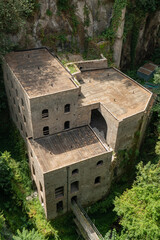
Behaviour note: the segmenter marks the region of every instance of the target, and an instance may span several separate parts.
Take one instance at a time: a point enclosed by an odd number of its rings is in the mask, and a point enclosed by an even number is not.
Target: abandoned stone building
[[[114,153],[132,147],[135,133],[139,130],[139,145],[142,139],[148,119],[150,108],[152,101],[152,93],[136,82],[115,68],[108,68],[106,59],[87,61],[72,63],[72,67],[76,68],[76,72],[72,75],[68,70],[70,66],[65,68],[56,57],[51,54],[46,48],[37,49],[13,52],[7,54],[4,58],[3,66],[5,85],[11,117],[25,140],[28,148],[29,161],[33,180],[35,181],[38,191],[40,200],[43,205],[47,219],[51,219],[70,210],[72,199],[78,201],[83,205],[87,205],[101,199],[106,195],[114,178],[115,169],[119,175],[118,160],[114,158]]]

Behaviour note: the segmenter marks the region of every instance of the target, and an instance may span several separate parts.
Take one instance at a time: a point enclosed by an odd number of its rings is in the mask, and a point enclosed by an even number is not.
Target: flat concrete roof
[[[34,50],[21,51],[8,53],[5,57],[6,61],[31,99],[32,98],[45,95],[63,91],[71,90],[76,88],[76,86],[71,79],[73,77],[67,71],[54,56],[51,55],[47,49],[32,49]]]
[[[99,102],[104,105],[105,108],[110,112],[119,120],[121,120],[139,112],[144,111],[149,100],[152,94],[152,93],[119,71],[114,68],[106,68],[104,69],[90,70],[86,71],[82,71],[81,75],[84,83],[81,84],[81,90],[82,94],[79,100],[79,105],[82,106]]]
[[[84,127],[77,128],[56,134],[46,137],[34,140],[33,139],[29,139],[32,148],[36,155],[41,167],[43,172],[47,172],[61,168],[93,157],[98,155],[107,153],[106,149],[99,140],[89,126],[82,126]]]

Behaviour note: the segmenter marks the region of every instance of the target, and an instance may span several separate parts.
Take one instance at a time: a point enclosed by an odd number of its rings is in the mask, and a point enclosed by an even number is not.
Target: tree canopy
[[[34,6],[34,4],[32,0],[1,0],[0,3],[0,52],[1,54],[5,53],[5,51],[9,50],[10,47],[12,47],[12,44],[10,40],[10,34],[15,34],[19,32],[20,28],[24,25],[25,21],[26,18],[32,13]]]
[[[131,189],[124,192],[120,197],[115,199],[115,210],[121,218],[120,222],[123,227],[123,231],[129,239],[145,239],[152,240],[152,239],[156,240],[160,239],[160,163],[156,164],[151,164],[150,162],[143,167],[142,161],[138,166],[138,172],[136,180],[133,185]]]

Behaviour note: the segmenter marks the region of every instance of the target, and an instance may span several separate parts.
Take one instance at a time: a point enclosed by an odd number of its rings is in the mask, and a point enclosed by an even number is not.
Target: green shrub
[[[44,240],[47,238],[44,238],[41,234],[37,233],[39,232],[34,230],[36,229],[33,229],[30,231],[24,228],[23,229],[22,231],[18,230],[17,231],[17,235],[15,236],[13,236],[13,240]]]

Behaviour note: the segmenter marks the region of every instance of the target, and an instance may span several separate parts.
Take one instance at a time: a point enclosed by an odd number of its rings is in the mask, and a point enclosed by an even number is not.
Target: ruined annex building
[[[72,199],[77,200],[83,205],[87,205],[97,201],[106,195],[115,176],[120,174],[120,170],[118,159],[115,160],[113,152],[131,148],[134,142],[136,132],[138,131],[140,145],[146,126],[153,97],[151,92],[115,68],[108,68],[106,59],[73,63],[68,67],[73,67],[78,70],[73,75],[45,48],[13,52],[7,54],[4,58],[3,70],[6,90],[11,117],[25,140],[26,140],[28,148],[29,161],[33,179],[37,187],[40,201],[42,201],[47,219],[51,219],[70,210]]]

